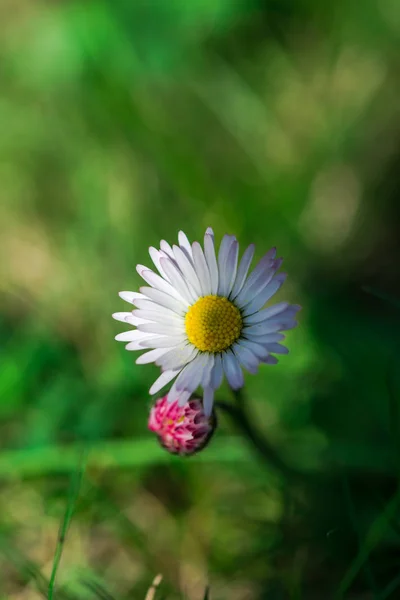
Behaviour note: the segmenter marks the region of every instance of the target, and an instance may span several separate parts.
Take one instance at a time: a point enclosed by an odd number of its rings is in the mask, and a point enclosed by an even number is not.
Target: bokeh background
[[[156,574],[163,574],[155,599],[203,600],[209,583],[211,600],[388,599],[400,597],[399,269],[400,59],[400,3],[396,0],[324,1],[314,0],[63,0],[2,0],[0,7],[0,356],[0,598],[18,600],[46,597],[57,550],[62,552],[54,598],[144,599]],[[290,278],[278,297],[303,305],[298,329],[288,332],[289,355],[245,380],[248,410],[259,431],[290,468],[287,472],[262,459],[223,413],[213,442],[199,456],[183,460],[164,453],[146,427],[150,401],[147,390],[157,373],[154,366],[135,366],[135,356],[113,340],[121,328],[109,315],[126,308],[116,292],[139,287],[136,263],[150,264],[147,249],[163,238],[174,243],[180,229],[200,241],[207,226],[213,226],[218,240],[225,233],[236,234],[243,246],[255,241],[258,258],[275,244]],[[59,532],[69,506],[74,511],[65,540]],[[229,389],[222,386],[217,398],[231,401]]]

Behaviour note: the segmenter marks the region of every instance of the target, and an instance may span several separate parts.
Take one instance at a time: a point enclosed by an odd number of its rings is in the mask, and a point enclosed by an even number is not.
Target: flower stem
[[[236,400],[236,405],[221,401],[215,405],[228,414],[236,426],[242,433],[246,439],[250,442],[261,458],[278,472],[287,477],[298,477],[303,475],[300,472],[286,463],[277,453],[272,445],[256,429],[250,419],[247,411],[242,390],[234,392]]]

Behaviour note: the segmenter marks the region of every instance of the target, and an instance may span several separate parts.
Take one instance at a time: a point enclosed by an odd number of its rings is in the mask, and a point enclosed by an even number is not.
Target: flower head
[[[300,307],[283,302],[263,308],[285,281],[287,274],[277,273],[283,259],[276,259],[276,249],[272,249],[264,255],[250,274],[248,274],[254,253],[254,245],[250,245],[238,262],[239,246],[235,236],[225,235],[216,254],[213,230],[208,228],[204,237],[204,248],[197,242],[191,244],[183,232],[179,232],[179,245],[170,246],[165,240],[161,241],[159,250],[150,247],[149,253],[158,273],[141,265],[136,266],[138,273],[149,285],[140,288],[140,293],[122,291],[119,296],[137,307],[132,312],[114,313],[113,318],[133,325],[135,329],[116,335],[117,340],[127,342],[126,350],[149,350],[137,359],[138,365],[152,362],[161,367],[162,373],[149,390],[153,395],[175,379],[168,396],[168,401],[184,404],[200,384],[204,390],[203,402],[205,414],[211,415],[214,392],[221,384],[224,374],[233,390],[243,386],[243,367],[254,375],[260,363],[277,364],[274,354],[285,354],[289,351],[279,343],[285,337],[281,332],[297,326],[295,315]]]
[[[150,413],[148,425],[149,429],[157,433],[161,445],[171,453],[183,455],[190,455],[202,449],[208,442],[215,428],[215,421],[213,417],[205,417],[201,400],[197,399],[192,399],[184,404],[184,406],[180,406],[178,401],[168,402],[167,396],[162,397],[157,400]]]

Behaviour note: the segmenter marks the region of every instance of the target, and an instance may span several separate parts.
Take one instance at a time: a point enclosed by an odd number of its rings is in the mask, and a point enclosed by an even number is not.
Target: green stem
[[[299,472],[289,465],[278,455],[273,446],[269,443],[267,439],[258,432],[251,421],[246,410],[246,405],[242,391],[233,392],[237,401],[235,406],[226,402],[217,402],[215,405],[228,414],[236,426],[244,436],[252,445],[262,459],[277,471],[285,476],[290,478],[302,476]]]

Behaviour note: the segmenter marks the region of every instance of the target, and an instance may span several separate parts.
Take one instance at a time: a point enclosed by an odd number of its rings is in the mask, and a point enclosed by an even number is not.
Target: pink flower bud
[[[162,446],[171,453],[182,455],[190,455],[195,453],[202,449],[208,442],[215,428],[215,419],[213,415],[206,417],[203,410],[203,406],[200,399],[191,399],[180,407],[178,401],[169,403],[166,396],[158,399],[150,412],[148,424],[148,428],[156,433]]]

